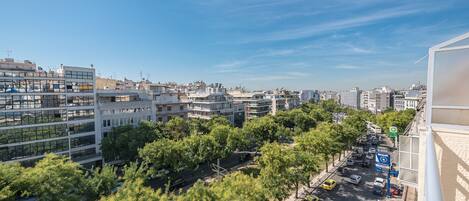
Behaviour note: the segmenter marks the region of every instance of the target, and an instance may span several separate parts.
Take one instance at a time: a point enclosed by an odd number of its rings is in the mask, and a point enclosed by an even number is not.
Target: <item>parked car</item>
[[[362,177],[358,175],[351,175],[351,176],[344,179],[346,182],[351,183],[357,185],[360,183]]]
[[[329,190],[327,191],[333,190],[336,186],[337,184],[335,180],[331,179],[327,179],[322,185],[321,183],[321,188],[325,190]]]
[[[354,160],[352,159],[347,159],[346,164],[348,166],[353,166],[354,164]]]
[[[376,177],[374,181],[373,186],[385,187],[386,181],[385,179],[380,177]]]
[[[373,194],[381,196],[385,194],[386,190],[385,187],[377,186],[373,186]]]
[[[350,171],[350,169],[346,167],[340,167],[337,169],[338,175],[343,176],[348,176]]]
[[[376,148],[372,147],[367,151],[370,153],[375,154],[376,152]]]

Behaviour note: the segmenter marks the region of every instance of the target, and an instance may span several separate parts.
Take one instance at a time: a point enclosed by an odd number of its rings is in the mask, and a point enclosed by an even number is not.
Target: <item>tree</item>
[[[186,158],[187,166],[190,167],[194,167],[199,164],[207,160],[211,160],[222,157],[220,154],[222,152],[221,148],[218,144],[213,136],[209,135],[191,135],[182,141],[182,145],[185,149],[184,156]]]
[[[266,196],[265,191],[259,181],[259,180],[244,174],[240,172],[235,172],[224,177],[222,181],[218,181],[212,184],[211,185],[211,189],[216,196],[217,200],[226,201],[243,201],[247,200],[254,201],[262,201],[267,200]]]
[[[289,196],[290,189],[293,183],[291,176],[291,170],[289,169],[292,165],[294,161],[294,157],[292,151],[279,144],[274,142],[266,144],[261,148],[261,155],[258,159],[257,162],[260,168],[260,174],[259,178],[262,185],[267,191],[268,196],[273,199],[281,200]]]
[[[161,169],[165,169],[169,171],[176,172],[180,171],[187,166],[186,160],[188,160],[184,153],[188,152],[181,142],[168,139],[161,139],[150,143],[149,143],[139,150],[139,156],[147,163],[153,166],[157,170]]]
[[[237,129],[230,126],[224,125],[213,126],[209,135],[214,137],[218,147],[216,148],[219,153],[217,153],[217,156],[223,158],[227,156],[231,153],[238,148],[241,148],[245,147],[246,142],[244,137],[241,132]]]
[[[134,161],[138,155],[138,149],[143,147],[147,143],[166,137],[166,135],[159,125],[148,121],[142,121],[138,127],[134,128],[130,125],[118,127],[113,129],[107,136],[103,138],[101,144],[104,159],[107,161],[121,160],[126,161]]]
[[[205,186],[203,182],[199,180],[182,196],[182,201],[217,201],[216,196],[214,193],[209,187]]]
[[[265,143],[263,142],[285,141],[290,138],[288,130],[287,130],[279,124],[275,122],[274,118],[271,116],[263,116],[265,117],[257,118],[253,119],[245,123],[244,128],[243,126],[243,131],[250,139],[254,144],[259,146]]]
[[[212,130],[214,127],[223,125],[226,126],[231,126],[231,122],[226,118],[228,117],[222,116],[215,116],[208,121],[207,125],[210,130]]]
[[[163,194],[160,190],[154,191],[152,188],[144,186],[144,182],[142,178],[137,178],[134,180],[125,181],[123,187],[114,194],[110,196],[101,198],[102,201],[144,201],[148,200],[157,201],[167,201],[171,200],[170,196]]]
[[[190,126],[188,122],[182,118],[180,117],[175,117],[166,123],[166,128],[169,134],[170,134],[170,138],[176,140],[180,140],[190,135]]]
[[[191,133],[192,134],[206,134],[210,132],[210,129],[207,124],[208,124],[208,121],[204,119],[194,118],[192,118],[186,121],[189,121],[189,125]]]
[[[284,127],[297,130],[303,131],[307,131],[311,128],[315,126],[316,124],[315,120],[309,115],[304,112],[300,109],[292,109],[294,110],[286,111],[282,111],[278,113],[275,117],[275,120]]]
[[[87,177],[86,183],[92,194],[89,198],[91,200],[96,200],[100,197],[102,196],[111,194],[113,188],[114,189],[117,185],[117,180],[116,169],[113,167],[109,165],[105,164],[102,168],[95,168],[92,172],[88,179]]]
[[[0,163],[0,200],[15,200],[15,197],[17,193],[21,188],[18,183],[18,181],[21,175],[25,168],[24,168],[18,163]]]
[[[81,198],[86,191],[85,179],[83,173],[80,169],[80,164],[71,161],[66,157],[53,154],[47,154],[44,159],[40,160],[35,167],[25,169],[20,179],[20,183],[24,183],[27,187],[22,194],[24,196],[33,196],[41,200],[81,200]]]

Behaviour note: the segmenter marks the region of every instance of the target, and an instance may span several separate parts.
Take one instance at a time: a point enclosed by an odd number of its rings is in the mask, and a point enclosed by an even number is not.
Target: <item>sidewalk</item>
[[[341,157],[341,161],[337,158],[334,162],[335,166],[331,163],[328,164],[328,172],[326,172],[326,169],[323,170],[318,174],[313,177],[310,182],[311,186],[311,188],[307,188],[309,187],[305,185],[300,186],[299,190],[298,191],[298,198],[295,198],[295,190],[293,190],[291,195],[285,200],[288,201],[299,201],[303,200],[306,196],[307,195],[314,191],[317,187],[336,171],[338,167],[340,167],[350,156],[352,152],[353,151],[346,151],[345,153],[345,157]]]

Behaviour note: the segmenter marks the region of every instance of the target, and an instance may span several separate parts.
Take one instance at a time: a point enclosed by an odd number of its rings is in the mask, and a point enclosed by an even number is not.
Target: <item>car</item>
[[[361,166],[364,167],[369,168],[371,165],[371,161],[369,160],[362,160],[360,163]]]
[[[351,175],[351,176],[344,179],[346,182],[351,183],[357,185],[360,183],[362,177],[358,175]]]
[[[376,152],[376,148],[371,147],[368,151],[370,153],[375,154]]]
[[[374,181],[373,186],[385,187],[386,182],[384,178],[378,177],[376,177]]]
[[[338,175],[343,176],[348,176],[348,175],[350,171],[350,169],[346,167],[340,167],[337,169]]]
[[[347,159],[346,164],[348,166],[353,166],[354,164],[354,160],[352,159]]]
[[[325,190],[331,191],[332,190],[336,187],[337,183],[335,180],[331,179],[327,179],[327,181],[326,179],[322,185],[321,183],[321,188]]]
[[[366,155],[366,159],[371,160],[373,160],[375,157],[373,153],[367,153]]]
[[[385,187],[375,186],[373,186],[373,194],[377,195],[382,196],[384,195],[386,191]]]
[[[320,198],[314,195],[307,195],[305,198],[306,201],[320,201]]]

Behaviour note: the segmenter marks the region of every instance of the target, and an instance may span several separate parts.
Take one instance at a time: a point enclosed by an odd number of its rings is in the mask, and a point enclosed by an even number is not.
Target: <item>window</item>
[[[162,107],[158,107],[158,112],[161,112],[162,111]]]
[[[180,110],[184,110],[184,106],[182,105],[180,105]]]
[[[171,106],[167,106],[167,111],[171,111],[172,109],[172,107]]]

